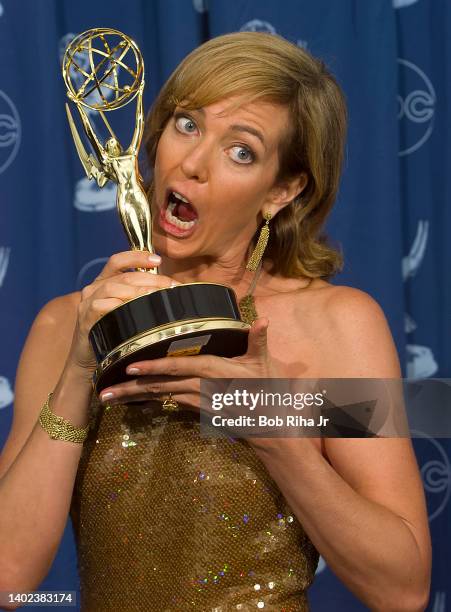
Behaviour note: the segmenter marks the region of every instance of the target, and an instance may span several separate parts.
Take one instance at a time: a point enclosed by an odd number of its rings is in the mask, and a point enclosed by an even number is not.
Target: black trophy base
[[[235,294],[231,288],[212,283],[191,283],[153,292],[125,303],[106,314],[90,330],[90,339],[98,364],[93,381],[94,389],[98,394],[106,387],[131,379],[125,372],[126,367],[133,362],[171,356],[210,354],[226,357],[240,356],[246,352],[250,325],[241,320]]]
[[[99,393],[106,387],[134,378],[125,373],[125,368],[130,364],[137,361],[160,358],[168,356],[180,356],[204,354],[212,354],[225,357],[232,357],[244,354],[247,350],[248,324],[226,320],[197,320],[192,322],[179,322],[160,330],[153,330],[120,346],[101,362],[95,372],[94,381],[95,390]]]

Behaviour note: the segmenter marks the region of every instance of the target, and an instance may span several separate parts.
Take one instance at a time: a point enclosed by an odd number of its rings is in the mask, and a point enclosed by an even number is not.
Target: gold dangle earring
[[[255,272],[253,279],[249,287],[247,294],[240,300],[239,305],[242,320],[247,323],[252,324],[258,317],[255,306],[253,294],[259,275],[263,257],[269,238],[270,230],[269,223],[272,217],[271,212],[266,212],[263,216],[266,222],[261,229],[256,245],[247,263],[246,268],[247,270]]]
[[[246,266],[246,269],[252,271],[256,271],[260,263],[269,240],[269,236],[270,232],[269,223],[272,217],[271,213],[267,211],[263,216],[266,221],[265,225],[261,228],[258,240],[256,245]]]

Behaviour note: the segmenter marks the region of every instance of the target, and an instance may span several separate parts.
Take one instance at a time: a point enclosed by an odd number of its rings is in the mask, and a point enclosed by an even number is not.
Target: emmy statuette
[[[151,208],[148,202],[138,167],[138,153],[144,126],[142,99],[144,84],[144,63],[139,49],[133,40],[117,30],[96,27],[75,37],[66,49],[62,70],[69,100],[77,109],[84,133],[90,144],[93,153],[86,152],[68,103],[66,110],[71,131],[79,157],[89,179],[95,179],[100,188],[110,181],[117,184],[117,210],[132,250],[145,250],[153,253]],[[231,357],[243,354],[247,348],[247,337],[250,326],[241,320],[235,294],[231,288],[216,283],[189,283],[159,290],[124,303],[103,316],[91,329],[89,336],[98,364],[93,380],[94,389],[99,393],[103,388],[131,378],[125,373],[126,366],[135,361],[170,356],[208,354]],[[105,115],[128,104],[137,98],[134,132],[128,149],[122,147]],[[97,135],[88,117],[93,111],[98,113],[110,135],[105,142]],[[157,268],[145,271],[156,274]]]

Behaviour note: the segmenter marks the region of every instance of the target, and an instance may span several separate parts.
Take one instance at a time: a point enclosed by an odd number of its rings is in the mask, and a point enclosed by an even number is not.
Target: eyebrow
[[[229,129],[232,131],[241,132],[246,132],[258,138],[261,142],[266,150],[266,145],[263,134],[257,129],[250,126],[239,124],[232,124]],[[205,116],[205,111],[203,107],[200,107],[192,110],[199,112],[201,115]]]
[[[230,130],[233,131],[242,132],[246,132],[256,137],[261,141],[262,145],[266,148],[265,142],[262,133],[258,130],[252,127],[245,125],[233,124],[235,125],[230,126]]]

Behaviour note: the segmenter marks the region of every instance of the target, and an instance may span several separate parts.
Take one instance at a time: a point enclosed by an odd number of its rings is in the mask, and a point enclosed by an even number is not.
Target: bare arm
[[[91,390],[87,380],[75,368],[63,370],[72,336],[76,310],[74,295],[51,301],[39,314],[32,328],[21,356],[16,382],[15,414],[12,430],[0,459],[0,591],[29,589],[37,587],[47,572],[55,555],[66,523],[75,476],[82,448],[80,444],[51,440],[46,432],[36,423],[39,412],[49,392],[55,389],[51,409],[81,427],[86,426]]]
[[[429,594],[431,547],[423,489],[410,439],[325,439],[326,460],[307,438],[266,441],[256,450],[313,542],[332,570],[352,592],[372,610],[417,612],[425,609]],[[382,311],[374,301],[363,293],[343,288],[337,304],[331,304],[331,342],[334,370],[329,370],[326,377],[374,377],[399,378],[399,366],[393,342]]]

